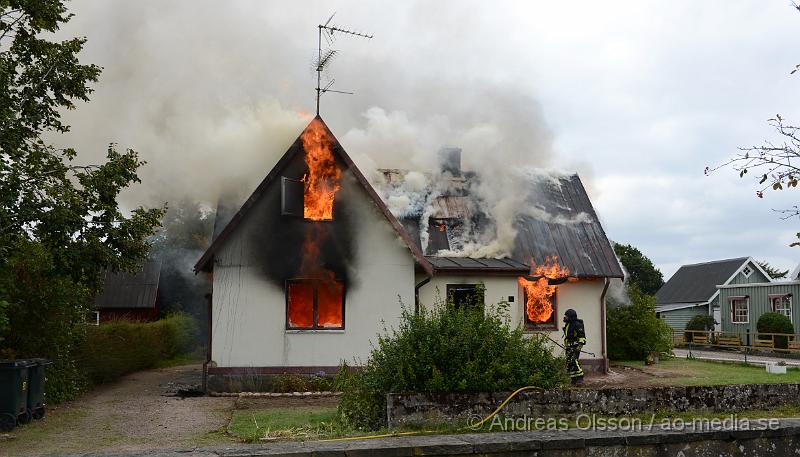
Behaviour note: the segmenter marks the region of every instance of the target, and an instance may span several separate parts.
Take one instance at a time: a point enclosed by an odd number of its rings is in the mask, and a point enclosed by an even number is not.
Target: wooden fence
[[[771,351],[787,353],[800,353],[800,333],[776,333],[744,332],[734,332],[691,330],[673,330],[673,342],[676,347],[700,348],[707,347],[748,350]]]

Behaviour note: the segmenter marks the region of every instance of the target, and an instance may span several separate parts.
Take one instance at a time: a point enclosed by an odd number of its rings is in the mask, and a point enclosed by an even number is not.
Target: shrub
[[[632,305],[622,306],[608,310],[606,324],[607,322],[608,353],[610,358],[614,360],[644,360],[649,352],[669,352],[672,347],[672,331],[667,323],[655,315],[655,298],[641,293],[635,286],[631,286],[628,290]]]
[[[302,392],[307,391],[307,376],[303,376],[296,374],[284,373],[275,376],[273,380],[273,391],[285,393],[288,392]]]
[[[421,308],[417,314],[404,309],[398,328],[378,336],[377,343],[363,369],[351,374],[342,366],[333,384],[344,392],[339,405],[340,413],[350,426],[363,429],[374,429],[386,425],[386,394],[392,392],[458,392],[507,391],[531,385],[549,389],[564,382],[563,359],[554,357],[542,336],[525,336],[521,328],[510,329],[498,312],[485,313],[482,307],[465,307],[459,310],[450,304],[440,304],[432,309]]]
[[[779,313],[769,312],[761,315],[757,322],[757,331],[760,333],[794,333],[794,327],[790,319],[786,316]],[[780,349],[786,349],[788,346],[788,337],[784,336],[779,336],[773,335],[774,347]]]
[[[705,315],[697,315],[692,317],[687,323],[684,330],[701,331],[705,331],[712,330],[717,323],[712,316],[707,314]],[[687,343],[692,341],[693,333],[687,332],[684,337]]]
[[[86,336],[78,351],[79,368],[85,372],[89,381],[94,384],[108,382],[134,371],[155,367],[158,362],[190,352],[194,347],[198,333],[196,324],[190,316],[180,313],[151,323],[141,323],[122,320],[106,323],[102,325],[88,328]]]

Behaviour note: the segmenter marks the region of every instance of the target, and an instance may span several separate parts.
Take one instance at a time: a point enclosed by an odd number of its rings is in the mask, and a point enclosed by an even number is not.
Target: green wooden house
[[[712,315],[717,323],[716,331],[734,331],[745,324],[739,324],[735,327],[731,327],[731,316],[725,316],[730,312],[729,297],[746,294],[739,289],[773,284],[768,274],[750,257],[735,258],[687,265],[682,265],[656,294],[656,313],[674,329],[683,330],[687,322],[695,315]],[[736,319],[743,319],[743,312],[740,308]],[[733,302],[737,309],[743,306],[738,302]],[[753,325],[755,328],[755,320],[748,316]],[[736,291],[729,294],[729,290]]]
[[[755,281],[725,284],[718,285],[719,297],[719,302],[721,306],[721,325],[723,332],[755,333],[758,320],[761,315],[767,312],[775,312],[783,314],[790,318],[794,326],[794,332],[800,333],[800,316],[794,310],[794,296],[800,297],[800,265],[784,280]]]

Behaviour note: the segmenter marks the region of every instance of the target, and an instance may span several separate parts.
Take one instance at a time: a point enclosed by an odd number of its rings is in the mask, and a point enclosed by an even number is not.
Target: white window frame
[[[748,276],[751,276],[753,272],[753,269],[748,265],[747,265],[743,268],[742,273],[746,279],[750,277]]]
[[[730,297],[729,300],[730,311],[731,321],[732,324],[749,324],[749,296],[737,296],[735,297]],[[746,315],[745,316],[745,320],[739,321],[736,320],[736,306],[735,306],[737,302],[744,302]]]
[[[785,315],[792,321],[793,305],[792,294],[774,294],[769,296],[772,310],[773,312]],[[779,309],[776,305],[776,301],[782,305],[784,299],[788,299],[788,307]]]

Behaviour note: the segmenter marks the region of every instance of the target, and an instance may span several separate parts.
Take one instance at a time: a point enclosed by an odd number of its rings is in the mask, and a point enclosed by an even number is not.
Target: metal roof
[[[426,258],[434,267],[435,271],[449,271],[453,272],[460,271],[477,271],[514,272],[517,274],[526,273],[530,270],[529,266],[511,259],[476,258],[462,257],[450,257],[426,256]]]
[[[504,259],[466,259],[476,262],[459,268],[454,267],[453,263],[465,263],[464,258],[435,256],[436,251],[450,249],[445,237],[438,236],[437,228],[430,224],[428,228],[429,239],[425,257],[433,264],[435,270],[451,269],[497,271],[495,261],[513,264],[515,268],[529,270],[532,261],[538,264],[544,264],[547,257],[556,256],[560,264],[568,268],[572,276],[582,278],[623,278],[624,274],[578,175],[574,174],[530,181],[530,188],[520,190],[529,192],[528,208],[522,208],[514,223],[517,232],[511,257]],[[456,207],[459,211],[446,212],[454,215],[459,213],[469,217],[468,196],[449,197],[447,204],[449,208]],[[400,221],[416,243],[420,244],[420,230],[419,215],[414,218],[405,218]],[[442,208],[441,199],[436,199],[436,209]]]
[[[95,304],[97,309],[120,308],[155,308],[161,268],[161,260],[148,260],[136,274],[106,271],[103,292],[95,298]]]
[[[517,232],[513,254],[514,259],[527,263],[543,264],[548,256],[557,256],[560,264],[570,269],[570,274],[579,277],[608,277],[623,278],[624,274],[608,239],[578,175],[574,174],[532,183],[533,190],[532,194],[536,200],[530,202],[541,210],[541,216],[529,214],[519,216],[516,224]]]
[[[729,259],[681,266],[676,272],[656,294],[656,303],[661,304],[692,303],[707,302],[717,291],[717,285],[725,284],[744,263],[748,261],[748,256],[739,258]]]

